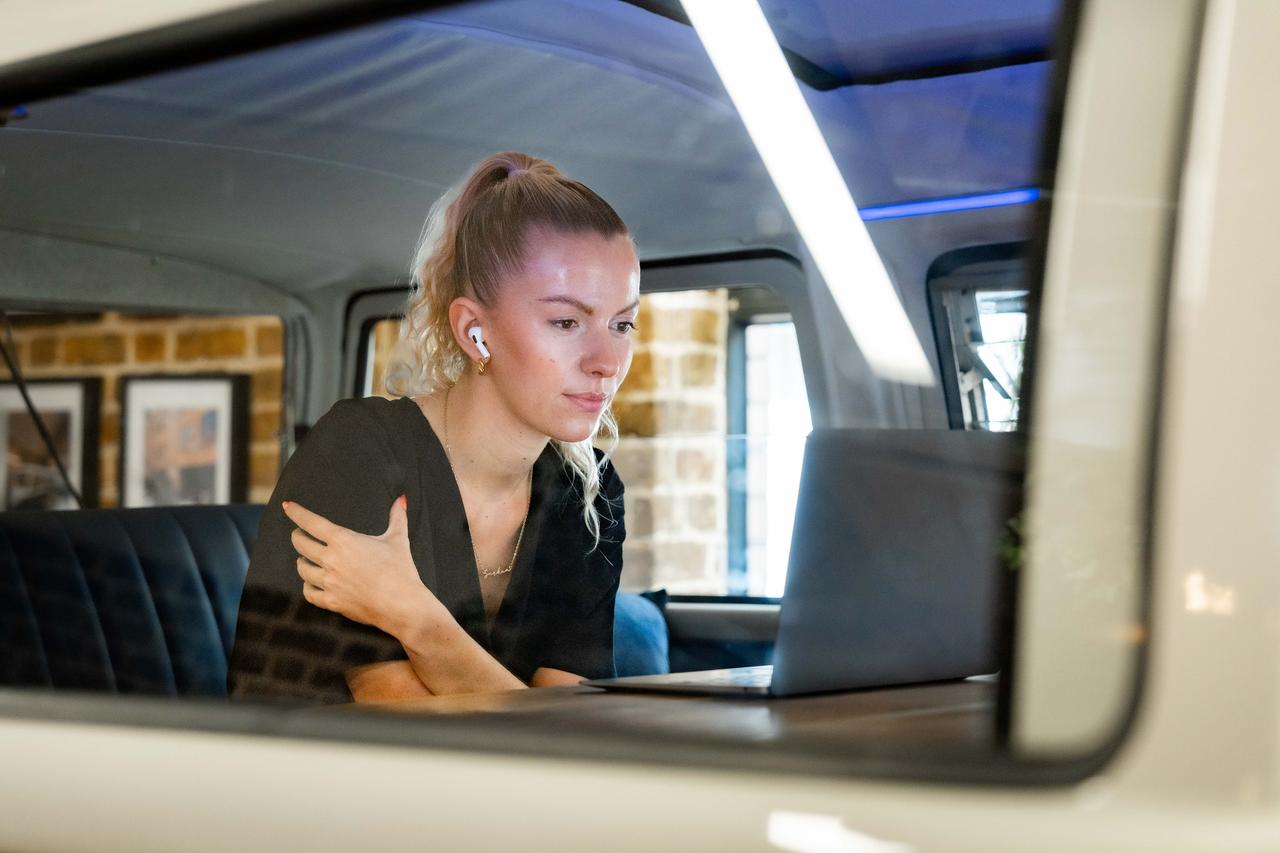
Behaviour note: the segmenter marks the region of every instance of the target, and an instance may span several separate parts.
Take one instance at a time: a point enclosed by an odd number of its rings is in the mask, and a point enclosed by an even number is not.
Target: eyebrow
[[[592,316],[595,312],[593,308],[585,303],[571,296],[565,295],[555,295],[537,300],[541,303],[560,303],[569,305],[578,309],[588,316]],[[616,313],[623,313],[635,309],[639,304],[639,300],[637,299]]]

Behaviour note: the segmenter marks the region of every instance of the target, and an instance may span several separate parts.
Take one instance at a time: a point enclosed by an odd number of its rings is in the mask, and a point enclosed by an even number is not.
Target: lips
[[[608,396],[604,394],[592,393],[586,394],[567,394],[565,395],[572,403],[585,412],[598,413],[603,410],[608,401]]]

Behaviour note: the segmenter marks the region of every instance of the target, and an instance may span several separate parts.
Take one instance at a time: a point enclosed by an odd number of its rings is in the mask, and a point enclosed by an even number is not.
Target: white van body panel
[[[1025,788],[909,784],[485,755],[253,736],[1,719],[0,848],[36,850],[416,849],[693,850],[1280,850],[1277,681],[1280,676],[1280,524],[1280,407],[1274,390],[1280,291],[1270,279],[1274,250],[1272,202],[1280,188],[1273,82],[1280,77],[1280,6],[1268,0],[1209,1],[1175,251],[1173,300],[1161,420],[1150,627],[1145,650],[1145,677],[1135,720],[1114,758],[1095,776],[1072,786]],[[92,20],[92,3],[0,3],[10,31],[29,34],[2,49],[0,63],[244,3],[138,2],[113,5],[111,25]],[[1091,15],[1163,14],[1165,4],[1102,1],[1086,10]],[[1056,645],[1052,654],[1069,671],[1085,672],[1089,662]],[[1067,732],[1065,707],[1042,709],[1054,733]],[[1022,620],[1020,642],[1054,640],[1036,635],[1050,626]],[[1104,88],[1110,68],[1085,84]]]
[[[1083,16],[1069,79],[1044,280],[1028,489],[1027,561],[1021,585],[1017,660],[1015,738],[1021,752],[1040,755],[1079,755],[1094,751],[1120,727],[1133,699],[1141,638],[1133,627],[1139,622],[1147,515],[1154,390],[1163,327],[1160,318],[1168,285],[1170,239],[1178,204],[1178,187],[1201,11],[1200,3],[1155,1],[1106,4]]]
[[[260,0],[168,0],[162,3],[151,0],[113,0],[108,4],[91,0],[51,0],[47,3],[28,0],[0,0],[0,20],[5,21],[5,29],[12,37],[0,42],[0,66],[60,52],[111,39],[253,5],[270,5]]]
[[[1269,99],[1280,69],[1275,44],[1280,28],[1280,5],[1263,0],[1212,3],[1206,21],[1195,112],[1186,165],[1171,303],[1165,412],[1158,465],[1149,675],[1131,750],[1162,749],[1166,758],[1135,771],[1133,783],[1157,797],[1177,798],[1189,808],[1233,808],[1277,819],[1280,646],[1280,451],[1275,365],[1280,364],[1280,339],[1274,330],[1280,299],[1273,272],[1276,228],[1273,202],[1280,190],[1280,164],[1272,143],[1280,129],[1277,113],[1259,106]]]
[[[1178,753],[1167,740],[1145,738],[1106,774],[1076,787],[1033,791],[897,784],[465,754],[284,740],[280,738],[181,733],[33,723],[5,723],[0,742],[9,769],[0,785],[6,806],[0,841],[6,849],[120,851],[343,849],[722,851],[1026,851],[1273,851],[1280,848],[1280,822],[1267,802],[1247,808],[1214,800],[1197,785],[1176,792],[1150,785],[1150,775],[1171,772]]]

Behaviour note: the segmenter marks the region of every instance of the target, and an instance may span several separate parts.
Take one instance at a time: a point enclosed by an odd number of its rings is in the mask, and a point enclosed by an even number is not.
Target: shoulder
[[[353,441],[385,441],[397,432],[395,425],[398,418],[403,416],[404,405],[400,402],[377,397],[339,399],[307,432],[303,442],[314,444],[346,444]]]
[[[612,461],[599,448],[593,448],[598,474],[598,487],[595,493],[593,504],[601,524],[602,541],[616,536],[620,541],[623,531],[624,499],[624,483]],[[594,549],[595,542],[590,535],[582,517],[584,506],[583,484],[569,464],[562,459],[557,465],[552,505],[565,531],[579,531],[591,541],[587,550]]]
[[[609,500],[620,499],[624,492],[624,484],[611,459],[599,448],[593,448],[597,464],[600,471],[600,495]]]
[[[596,499],[597,503],[603,500],[620,503],[624,490],[624,484],[611,459],[599,448],[593,448],[595,461],[599,475],[599,488]],[[581,511],[583,504],[583,492],[581,483],[564,457],[557,455],[555,464],[557,469],[556,481],[557,501],[558,505],[565,507],[576,505],[576,511]]]
[[[320,418],[301,440],[282,471],[271,499],[272,505],[283,499],[296,501],[334,522],[366,534],[376,534],[385,529],[387,509],[395,497],[405,492],[405,483],[413,458],[403,442],[384,426],[384,414],[391,401],[366,398],[339,400]]]
[[[405,428],[400,419],[404,417],[404,410],[410,408],[399,401],[369,397],[338,400],[302,437],[294,454],[295,458],[306,460],[309,467],[319,464],[326,466],[341,461],[347,466],[366,466],[374,471],[398,466],[403,460]]]
[[[400,399],[390,400],[381,397],[341,398],[317,421],[313,429],[319,429],[322,425],[326,430],[385,428],[402,416],[401,410],[405,408]]]
[[[597,464],[601,465],[600,470],[600,485],[595,504],[601,525],[601,544],[608,543],[620,547],[622,541],[625,537],[625,518],[624,484],[613,463],[598,448],[595,449]]]

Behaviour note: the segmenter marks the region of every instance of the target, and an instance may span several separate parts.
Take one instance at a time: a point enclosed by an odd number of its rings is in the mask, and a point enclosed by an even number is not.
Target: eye
[[[615,327],[617,330],[624,334],[628,334],[638,329],[634,321],[619,321]]]
[[[559,319],[551,321],[551,324],[556,327],[563,330],[569,330],[577,326],[577,320],[570,318],[563,319]]]

